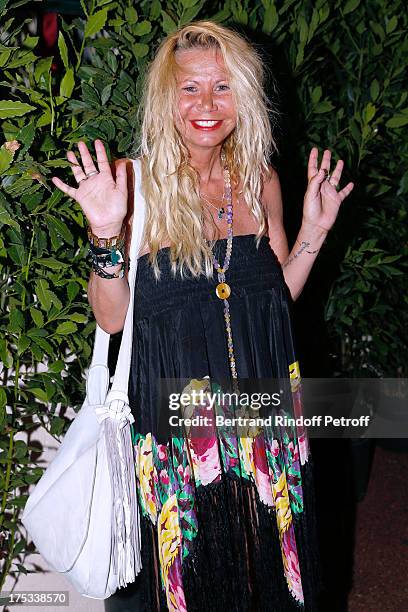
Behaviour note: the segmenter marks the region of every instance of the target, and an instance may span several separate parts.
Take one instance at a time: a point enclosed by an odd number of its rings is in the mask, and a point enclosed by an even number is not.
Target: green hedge
[[[167,33],[194,18],[210,18],[235,27],[269,52],[272,71],[289,95],[289,104],[280,110],[287,124],[279,167],[298,168],[297,188],[287,186],[286,173],[282,170],[282,184],[290,196],[286,204],[294,218],[300,221],[302,197],[306,184],[306,161],[311,147],[329,148],[347,163],[344,181],[355,180],[356,187],[329,239],[321,261],[331,261],[330,294],[323,304],[334,350],[340,356],[344,372],[365,372],[381,376],[406,375],[407,367],[403,360],[407,325],[405,280],[407,248],[405,199],[408,186],[406,126],[408,122],[407,94],[403,86],[407,15],[404,4],[397,0],[387,2],[271,0],[248,2],[151,1],[81,2],[82,16],[61,19],[57,58],[41,58],[37,52],[38,40],[29,30],[38,3],[0,0],[2,36],[0,42],[2,144],[0,150],[0,237],[1,318],[0,359],[3,365],[0,395],[0,458],[1,464],[0,552],[4,562],[0,579],[0,591],[6,575],[25,571],[23,564],[27,548],[18,519],[27,497],[26,486],[37,481],[41,473],[34,460],[36,450],[15,435],[42,425],[59,440],[69,423],[61,406],[79,407],[83,397],[83,372],[89,361],[94,325],[86,299],[88,268],[84,222],[78,206],[55,189],[49,178],[55,174],[72,181],[65,154],[81,137],[91,146],[97,136],[106,142],[112,158],[132,156],[139,137],[137,114],[142,75],[159,41]],[[53,63],[62,68],[55,73]]]

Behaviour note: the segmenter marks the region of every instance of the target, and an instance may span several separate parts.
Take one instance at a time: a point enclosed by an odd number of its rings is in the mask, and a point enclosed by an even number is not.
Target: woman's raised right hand
[[[52,177],[53,184],[66,194],[78,202],[86,217],[92,232],[99,237],[110,237],[119,234],[127,212],[128,195],[127,182],[126,159],[116,165],[116,176],[114,180],[103,142],[97,139],[94,144],[97,158],[97,168],[85,143],[81,141],[78,144],[82,165],[78,163],[75,153],[71,151],[67,151],[67,158],[73,164],[72,169],[75,178],[78,184],[77,188],[71,187],[56,177]],[[99,172],[86,179],[86,175],[95,171]]]

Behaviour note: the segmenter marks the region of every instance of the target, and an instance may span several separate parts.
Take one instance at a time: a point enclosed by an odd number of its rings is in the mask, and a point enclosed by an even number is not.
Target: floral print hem
[[[133,432],[138,500],[142,516],[142,553],[151,573],[150,592],[145,594],[146,610],[164,610],[184,612],[217,611],[227,612],[313,610],[310,594],[314,590],[307,582],[314,580],[315,570],[310,567],[311,551],[307,550],[308,530],[313,529],[313,521],[306,514],[312,512],[310,499],[305,500],[304,479],[308,481],[306,494],[311,498],[310,455],[306,433],[298,428],[265,426],[253,429],[245,435],[231,435],[215,427],[215,420],[209,419],[209,425],[204,429],[186,428],[181,436],[173,436],[164,444],[159,443],[152,431],[144,435]],[[295,416],[301,409],[299,365],[296,361],[289,368],[290,391]],[[214,383],[206,378],[191,380],[183,392],[214,392]],[[189,406],[189,416],[209,415],[209,407],[206,403]],[[236,405],[227,408],[236,412]]]

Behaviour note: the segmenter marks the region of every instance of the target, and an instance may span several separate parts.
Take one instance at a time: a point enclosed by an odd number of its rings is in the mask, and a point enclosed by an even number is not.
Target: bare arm
[[[302,291],[321,247],[338,214],[341,203],[351,192],[354,187],[354,183],[350,182],[338,192],[338,188],[344,165],[344,161],[339,159],[329,179],[331,156],[331,151],[326,149],[323,154],[320,169],[318,165],[318,147],[313,147],[310,152],[308,164],[308,186],[304,198],[302,223],[293,249],[289,254],[283,223],[281,190],[277,172],[273,169],[272,176],[264,185],[263,201],[267,211],[269,228],[270,242],[282,266],[285,281],[289,289],[293,300],[297,299]]]
[[[263,200],[267,211],[270,245],[282,266],[285,281],[290,291],[293,301],[297,299],[301,293],[306,282],[318,253],[311,254],[306,252],[320,248],[324,241],[327,232],[322,234],[320,229],[307,224],[302,225],[291,253],[289,249],[283,223],[283,207],[280,183],[278,174],[274,168],[270,181],[265,181],[263,193]],[[301,248],[302,241],[310,242],[310,246]]]
[[[123,329],[130,298],[130,293],[128,281],[128,269],[126,269],[124,278],[108,279],[102,278],[91,271],[88,287],[88,299],[98,325],[108,333],[111,334],[117,333]],[[126,164],[128,187],[128,212],[125,220],[126,232],[126,260],[128,261],[132,227],[134,192],[134,180],[132,161],[120,159],[115,162],[116,170],[121,164]],[[117,235],[122,228],[117,225],[106,228],[103,233],[107,236]],[[120,269],[120,265],[109,268],[109,272],[114,272]],[[102,236],[101,229],[98,233]]]

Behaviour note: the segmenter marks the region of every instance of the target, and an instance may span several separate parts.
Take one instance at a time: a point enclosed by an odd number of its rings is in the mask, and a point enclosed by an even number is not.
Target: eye
[[[195,87],[193,86],[186,86],[188,87],[184,87],[183,90],[188,91],[192,90],[190,89],[195,89]]]
[[[230,89],[228,85],[222,84],[224,85],[219,85],[218,87],[226,88],[228,90]]]

